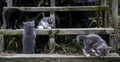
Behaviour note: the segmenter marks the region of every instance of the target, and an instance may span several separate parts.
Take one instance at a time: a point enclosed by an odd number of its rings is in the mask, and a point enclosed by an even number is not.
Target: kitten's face
[[[99,56],[106,56],[108,54],[106,53],[110,53],[109,52],[111,48],[112,47],[106,47],[108,48],[104,47],[103,48],[99,48],[98,51]]]
[[[47,21],[49,24],[53,24],[54,20],[53,22],[53,18],[48,17],[47,20]]]
[[[23,22],[24,28],[29,28],[27,27],[31,28],[34,28],[35,24],[34,25],[34,21],[26,21],[28,22]]]
[[[101,48],[100,48],[98,52],[99,55],[102,56],[106,56],[106,55],[108,51],[107,49]]]

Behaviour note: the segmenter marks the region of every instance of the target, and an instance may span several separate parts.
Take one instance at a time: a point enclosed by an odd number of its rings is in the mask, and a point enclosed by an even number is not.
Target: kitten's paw
[[[93,49],[91,49],[94,54],[95,50]]]
[[[85,57],[90,57],[90,54],[86,54]]]
[[[43,26],[39,26],[36,28],[40,29],[44,29]]]
[[[95,54],[95,56],[99,57],[101,55]]]
[[[51,27],[47,27],[47,29],[51,29]]]

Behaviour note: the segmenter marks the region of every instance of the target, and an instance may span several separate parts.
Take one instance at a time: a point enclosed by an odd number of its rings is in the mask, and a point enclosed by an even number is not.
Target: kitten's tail
[[[85,39],[86,37],[86,35],[78,35],[76,38],[77,42],[79,43],[81,39]]]

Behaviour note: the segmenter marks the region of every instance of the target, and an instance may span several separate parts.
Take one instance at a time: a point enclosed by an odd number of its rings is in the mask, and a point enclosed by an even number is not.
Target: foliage
[[[56,40],[57,38],[56,43],[56,52],[59,53],[67,53],[65,54],[70,53],[81,53],[81,49],[82,45],[83,44],[77,43],[76,38],[77,37],[72,35],[70,36],[66,36],[68,35],[64,36],[56,36]]]
[[[22,37],[17,35],[18,36],[4,36],[5,41],[4,39],[5,43],[4,47],[5,49],[3,50],[7,53],[16,53],[14,52],[20,53],[22,48]]]

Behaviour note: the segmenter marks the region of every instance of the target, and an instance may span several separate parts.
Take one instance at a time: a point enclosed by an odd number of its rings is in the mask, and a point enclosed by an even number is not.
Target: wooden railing
[[[114,33],[114,29],[112,28],[69,28],[71,29],[65,28],[67,29],[36,29],[36,31],[37,33],[35,34],[40,35],[49,35],[50,36],[49,41],[50,39],[50,51],[53,52],[54,52],[54,47],[55,49],[54,45],[55,46],[54,44],[56,42],[52,39],[55,39],[51,36],[58,35],[72,35],[85,34],[110,34]],[[18,29],[14,30],[10,29],[0,29],[0,51],[3,51],[4,47],[4,35],[22,35],[23,29]]]
[[[110,34],[114,33],[114,29],[112,28],[68,28],[70,29],[67,28],[65,29],[36,29],[37,35],[52,35],[50,34],[59,35],[72,35],[85,34],[91,34],[89,33],[94,34]],[[22,35],[23,29],[18,29],[14,30],[10,29],[0,29],[0,35]]]
[[[118,0],[113,0],[113,9],[112,14],[113,12],[112,16],[113,15],[112,19],[114,22],[115,27],[114,28],[108,28],[105,26],[107,28],[75,28],[71,29],[73,28],[69,29],[68,28],[64,29],[46,29],[40,30],[36,29],[37,33],[37,35],[49,35],[50,37],[50,48],[51,52],[54,52],[55,46],[54,48],[55,44],[54,45],[55,41],[54,35],[71,35],[86,34],[92,33],[103,34],[110,34],[115,33],[118,40],[117,31],[117,26],[118,28],[117,23],[117,15],[118,11],[117,13],[118,8],[115,6],[119,4],[116,4]],[[95,6],[72,6],[56,7],[55,4],[55,0],[50,0],[51,4],[51,7],[12,7],[12,0],[10,1],[11,0],[6,0],[8,1],[7,4],[8,2],[8,7],[4,7],[4,11],[9,8],[17,8],[23,11],[37,11],[35,12],[42,11],[50,11],[50,16],[54,18],[55,20],[55,11],[109,11],[110,9],[110,7],[106,5],[106,2],[107,0],[99,0],[103,2],[104,1],[104,4],[103,5]],[[0,29],[0,51],[3,51],[4,48],[3,47],[4,44],[3,35],[21,35],[23,30],[24,29],[18,29],[14,30],[8,29]],[[109,15],[105,15],[108,13],[104,13],[105,17],[103,18],[105,18]],[[103,19],[105,20],[105,23],[110,23],[106,21],[108,20],[107,19]],[[5,21],[4,24],[5,26]],[[115,28],[115,31],[114,29]],[[117,40],[116,41],[117,43]]]
[[[108,6],[66,6],[62,7],[4,7],[4,11],[9,8],[17,8],[23,11],[35,11],[33,12],[38,11],[99,11],[106,10],[110,10],[110,7]]]

